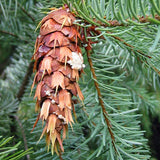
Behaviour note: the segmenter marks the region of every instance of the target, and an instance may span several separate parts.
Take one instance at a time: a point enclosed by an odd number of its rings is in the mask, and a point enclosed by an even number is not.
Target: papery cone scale
[[[79,86],[77,82],[78,82],[80,75],[83,71],[84,66],[82,54],[79,46],[78,45],[78,40],[81,39],[80,35],[77,28],[73,23],[75,19],[74,15],[70,12],[67,7],[58,9],[51,12],[45,17],[41,20],[40,34],[37,38],[35,46],[35,52],[32,58],[36,61],[34,67],[37,71],[33,82],[32,89],[36,83],[37,86],[34,98],[37,98],[36,109],[39,109],[39,114],[34,126],[35,127],[39,119],[41,119],[46,123],[41,135],[40,140],[46,133],[46,142],[49,148],[51,142],[51,149],[53,154],[54,150],[57,154],[57,149],[59,148],[64,152],[63,143],[64,138],[65,140],[67,130],[68,128],[68,124],[72,125],[74,122],[72,116],[72,110],[75,101],[72,100],[72,96],[78,96],[80,100],[83,100],[83,96]]]

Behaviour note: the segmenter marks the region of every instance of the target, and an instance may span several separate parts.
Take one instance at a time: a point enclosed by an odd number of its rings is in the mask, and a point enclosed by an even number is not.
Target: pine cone
[[[32,58],[35,60],[34,69],[38,70],[35,75],[32,87],[33,89],[34,83],[38,84],[36,90],[34,98],[37,98],[36,109],[40,111],[34,126],[35,127],[39,119],[46,122],[40,140],[46,133],[46,141],[49,148],[50,143],[51,141],[51,148],[52,152],[57,151],[57,147],[64,151],[62,143],[66,136],[66,132],[68,127],[68,123],[72,126],[73,121],[71,111],[74,106],[74,101],[72,100],[72,96],[79,96],[80,100],[83,100],[83,96],[77,82],[82,71],[84,67],[82,54],[79,46],[78,45],[78,39],[81,39],[80,35],[77,28],[73,23],[75,19],[74,15],[71,13],[67,7],[51,11],[46,17],[41,20],[40,34],[37,38],[35,45],[35,52]],[[63,135],[61,135],[62,129],[63,131]]]

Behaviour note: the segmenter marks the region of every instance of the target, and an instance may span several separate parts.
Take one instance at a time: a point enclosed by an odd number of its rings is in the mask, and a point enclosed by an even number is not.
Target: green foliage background
[[[34,131],[30,133],[37,115],[34,110],[35,102],[30,94],[30,87],[32,83],[34,74],[30,75],[25,86],[24,94],[19,95],[20,91],[23,87],[23,83],[28,72],[28,68],[31,64],[31,58],[34,51],[34,44],[39,31],[35,32],[36,27],[41,19],[46,15],[50,8],[57,7],[57,8],[66,3],[75,14],[77,18],[76,24],[85,28],[87,33],[87,28],[94,24],[97,31],[100,31],[103,38],[92,33],[92,36],[87,37],[87,40],[97,41],[92,46],[91,57],[99,86],[102,96],[101,98],[108,113],[107,117],[112,125],[111,129],[115,137],[114,146],[99,103],[99,99],[94,82],[95,80],[91,72],[86,52],[84,48],[85,44],[82,44],[82,49],[86,66],[85,73],[79,83],[85,98],[84,102],[76,105],[77,122],[73,126],[73,131],[69,126],[68,137],[63,143],[65,151],[62,155],[63,159],[67,160],[72,159],[78,160],[88,159],[111,160],[118,159],[122,160],[135,159],[135,160],[144,159],[158,158],[158,154],[156,148],[159,142],[154,136],[154,118],[158,127],[159,122],[160,82],[159,75],[160,68],[159,64],[160,60],[159,51],[160,47],[159,43],[160,35],[160,18],[155,18],[160,16],[160,0],[63,0],[65,1],[55,0],[46,1],[38,0],[6,0],[0,0],[0,17],[1,21],[0,26],[0,65],[1,69],[0,90],[0,135],[6,138],[14,136],[13,141],[9,146],[14,148],[13,152],[18,154],[15,144],[19,144],[19,150],[26,150],[32,147],[32,153],[29,151],[22,154],[29,154],[23,159],[33,159],[37,160],[42,159],[60,159],[57,155],[51,155],[51,153],[46,151],[45,142],[45,137],[37,144],[42,131],[42,125],[40,121]],[[109,25],[108,20],[116,20],[123,25],[117,26]],[[140,22],[140,17],[148,18],[145,23]],[[21,145],[17,142],[22,141]],[[8,151],[9,155],[13,155]],[[160,133],[159,131],[156,136]]]

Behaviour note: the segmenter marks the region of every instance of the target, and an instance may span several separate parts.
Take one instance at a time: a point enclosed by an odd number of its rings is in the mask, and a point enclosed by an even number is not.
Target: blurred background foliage
[[[160,96],[160,80],[159,76],[160,72],[160,52],[159,54],[160,47],[159,43],[160,35],[160,0],[110,0],[45,0],[45,1],[39,0],[0,0],[0,17],[1,21],[0,26],[0,137],[0,159],[46,159],[60,159],[57,155],[53,155],[45,149],[45,137],[37,144],[42,131],[42,125],[39,121],[37,126],[31,134],[32,127],[37,115],[34,110],[35,102],[33,99],[34,92],[30,96],[30,88],[32,84],[34,74],[32,72],[33,62],[31,62],[31,58],[34,51],[34,45],[38,32],[34,32],[41,19],[50,11],[49,8],[57,7],[58,8],[64,4],[67,4],[77,17],[76,24],[84,27],[87,35],[87,29],[93,24],[101,35],[95,35],[91,30],[91,35],[87,37],[87,40],[97,41],[93,45],[91,58],[101,92],[103,101],[105,105],[115,138],[115,148],[113,147],[113,143],[105,121],[94,84],[94,79],[89,66],[87,55],[84,48],[85,44],[82,44],[82,49],[86,66],[85,73],[79,83],[83,92],[85,99],[83,103],[75,104],[77,120],[73,127],[74,131],[69,126],[68,137],[63,143],[65,151],[62,155],[63,159],[149,159],[159,159],[160,155],[160,135]],[[139,17],[147,18],[146,22],[141,21]],[[122,25],[109,24],[109,20],[117,24],[117,22]]]

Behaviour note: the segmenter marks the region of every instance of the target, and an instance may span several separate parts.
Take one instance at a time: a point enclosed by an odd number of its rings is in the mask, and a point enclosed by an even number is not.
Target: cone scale
[[[77,82],[78,82],[79,78],[84,67],[82,54],[79,46],[78,45],[78,40],[81,39],[80,35],[77,28],[73,23],[75,19],[74,15],[71,13],[67,7],[52,10],[47,16],[43,18],[41,22],[40,33],[36,40],[35,47],[35,52],[32,58],[35,60],[34,69],[36,72],[33,83],[32,88],[37,84],[36,90],[34,98],[38,99],[37,100],[36,105],[36,111],[39,111],[39,114],[35,123],[34,128],[39,120],[40,119],[45,122],[44,128],[41,135],[40,140],[45,133],[46,137],[46,142],[49,149],[51,143],[51,149],[52,153],[60,148],[61,151],[64,151],[63,145],[62,143],[66,136],[66,132],[70,123],[71,127],[74,122],[72,116],[72,110],[74,106],[74,102],[72,99],[73,96],[78,96],[81,101],[83,100],[83,95]]]

